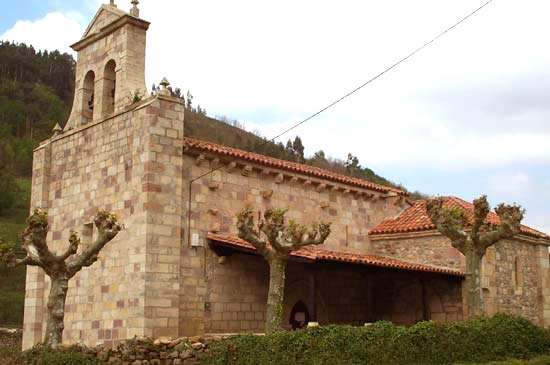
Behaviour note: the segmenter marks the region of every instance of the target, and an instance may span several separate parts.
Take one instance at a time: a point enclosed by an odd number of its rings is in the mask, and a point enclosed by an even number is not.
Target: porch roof
[[[305,247],[292,253],[290,256],[313,262],[321,262],[325,261],[365,265],[401,270],[428,272],[460,277],[464,277],[464,273],[459,270],[447,268],[414,263],[404,261],[392,258],[372,255],[347,253],[331,251],[310,247]],[[232,248],[241,251],[258,254],[255,248],[249,243],[239,238],[229,236],[215,233],[208,233],[207,238],[213,243],[217,245]]]

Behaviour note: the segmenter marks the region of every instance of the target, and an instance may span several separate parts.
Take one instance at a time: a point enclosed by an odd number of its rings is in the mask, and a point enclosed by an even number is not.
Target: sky
[[[430,195],[454,195],[469,201],[485,193],[493,205],[503,202],[521,204],[527,211],[524,223],[550,234],[550,48],[548,44],[550,3],[546,0],[495,0],[477,14],[416,55],[334,107],[283,137],[282,142],[297,135],[301,137],[309,155],[321,149],[330,156],[343,159],[351,152],[358,157],[362,165],[395,182]],[[166,76],[174,87],[192,91],[195,100],[212,116],[223,115],[245,124],[248,130],[257,130],[267,137],[271,137],[304,119],[368,80],[483,4],[486,0],[388,0],[384,1],[364,0],[289,0],[267,1],[241,0],[140,0],[141,17],[152,23],[148,33],[146,77],[149,86]],[[69,45],[79,40],[102,1],[22,0],[14,1],[0,0],[1,9],[10,9],[0,17],[0,39],[29,43],[36,48],[71,52]],[[129,10],[130,1],[116,0],[118,8]]]

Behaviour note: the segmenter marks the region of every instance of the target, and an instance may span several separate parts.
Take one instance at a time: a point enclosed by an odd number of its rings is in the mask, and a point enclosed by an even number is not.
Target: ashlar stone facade
[[[263,259],[237,240],[236,215],[248,203],[260,212],[270,207],[289,208],[289,217],[307,225],[318,220],[332,221],[333,231],[317,255],[294,256],[288,266],[284,310],[284,325],[290,329],[298,322],[362,324],[383,319],[410,326],[420,320],[453,321],[462,319],[462,284],[464,261],[446,241],[436,235],[380,236],[369,234],[383,222],[394,219],[413,206],[404,192],[318,169],[195,140],[184,136],[184,100],[172,97],[167,89],[147,98],[144,78],[146,32],[150,24],[140,18],[137,6],[128,15],[112,3],[102,6],[81,40],[72,46],[78,53],[75,102],[64,131],[57,131],[34,151],[32,205],[48,210],[51,231],[48,237],[51,247],[60,251],[66,247],[70,229],[80,232],[84,246],[95,238],[91,219],[100,208],[117,213],[125,229],[105,247],[98,262],[76,275],[69,285],[63,341],[110,345],[135,336],[182,336],[208,333],[263,332],[269,269]],[[523,313],[538,322],[550,317],[547,241],[531,239],[502,243],[487,256],[485,266],[488,310]],[[36,268],[28,268],[23,347],[28,348],[41,341],[44,334],[45,304],[49,286],[48,278]]]

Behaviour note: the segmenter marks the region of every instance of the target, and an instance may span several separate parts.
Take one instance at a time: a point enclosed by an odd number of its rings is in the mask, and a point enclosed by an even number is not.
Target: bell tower
[[[65,130],[74,129],[86,124],[104,119],[123,109],[132,102],[133,97],[137,92],[141,95],[146,95],[145,71],[146,33],[150,24],[139,17],[138,0],[132,0],[132,7],[128,14],[117,7],[114,0],[110,0],[109,4],[102,5],[86,30],[81,40],[71,46],[77,53],[75,92],[73,107],[68,121]]]

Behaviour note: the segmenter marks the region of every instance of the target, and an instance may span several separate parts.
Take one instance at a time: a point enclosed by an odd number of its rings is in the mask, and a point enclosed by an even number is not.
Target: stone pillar
[[[164,96],[158,96],[146,108],[146,117],[144,126],[146,135],[143,141],[144,151],[141,156],[143,167],[143,176],[141,186],[141,195],[145,202],[143,207],[146,217],[145,280],[145,335],[154,337],[163,336],[177,337],[179,333],[179,306],[181,278],[180,271],[183,224],[182,170],[184,107],[182,100]]]

